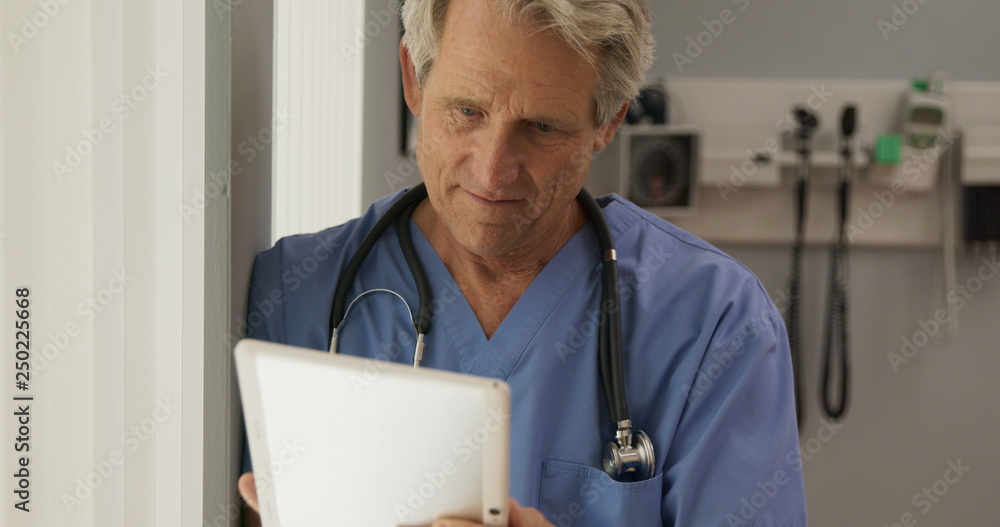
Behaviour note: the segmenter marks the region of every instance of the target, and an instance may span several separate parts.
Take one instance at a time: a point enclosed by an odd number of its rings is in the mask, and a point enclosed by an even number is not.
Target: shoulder
[[[632,293],[649,314],[657,313],[675,320],[679,317],[700,334],[691,338],[706,338],[704,352],[710,353],[746,332],[758,327],[776,328],[781,325],[780,315],[760,281],[747,267],[714,246],[615,194],[599,198],[615,236],[621,273],[622,296]]]
[[[359,217],[337,226],[313,233],[292,235],[281,238],[271,247],[256,256],[249,286],[245,336],[306,347],[324,348],[327,335],[330,304],[339,276],[369,230],[398,195],[391,195],[377,201]]]
[[[281,238],[270,248],[258,254],[255,261],[252,285],[257,285],[258,281],[278,278],[285,271],[298,267],[306,273],[311,273],[310,269],[318,268],[331,261],[336,262],[351,257],[361,241],[381,215],[404,190],[376,200],[361,216],[348,221],[343,224],[312,233],[290,235]]]
[[[657,269],[664,280],[681,281],[688,285],[704,285],[718,284],[730,287],[742,284],[749,288],[747,293],[767,296],[757,277],[744,265],[714,246],[621,197],[614,193],[598,199],[605,207],[605,214],[612,228],[619,251],[619,258],[625,258],[631,266],[640,266],[634,271],[641,271],[655,264],[663,264]]]

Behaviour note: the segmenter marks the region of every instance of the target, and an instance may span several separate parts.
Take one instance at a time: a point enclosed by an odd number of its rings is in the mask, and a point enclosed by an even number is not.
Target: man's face
[[[593,151],[605,148],[621,120],[595,130],[594,71],[585,58],[550,31],[531,34],[531,28],[512,26],[492,12],[486,0],[461,0],[449,6],[438,56],[422,88],[403,71],[408,106],[419,118],[417,142],[418,166],[428,190],[431,206],[458,243],[479,256],[501,256],[540,243],[569,219],[572,205],[585,180]],[[412,68],[406,49],[401,49],[404,70]]]

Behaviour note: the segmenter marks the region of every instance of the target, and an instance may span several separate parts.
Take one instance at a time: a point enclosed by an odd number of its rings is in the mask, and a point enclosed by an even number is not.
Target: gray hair
[[[541,22],[537,30],[553,29],[565,41],[584,56],[595,67],[597,80],[593,94],[596,102],[596,126],[604,126],[612,120],[624,102],[634,99],[640,92],[646,73],[653,61],[654,40],[652,36],[648,0],[493,0],[494,10],[505,15],[512,23]],[[443,32],[445,17],[450,0],[405,0],[400,11],[405,32],[402,41],[413,61],[418,85],[423,86],[436,57]]]

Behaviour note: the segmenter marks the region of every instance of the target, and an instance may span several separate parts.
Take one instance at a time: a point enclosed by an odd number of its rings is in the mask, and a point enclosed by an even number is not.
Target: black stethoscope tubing
[[[330,318],[331,340],[344,318],[347,305],[348,292],[363,262],[379,238],[393,222],[401,218],[404,213],[414,207],[427,196],[426,186],[420,184],[406,192],[389,207],[362,240],[358,248],[344,269],[336,286]],[[408,222],[405,229],[400,229],[400,245],[417,285],[419,301],[417,317],[414,324],[418,334],[426,334],[430,325],[430,287],[422,266],[417,258],[410,237]],[[410,243],[405,243],[402,231],[406,231],[405,238]]]

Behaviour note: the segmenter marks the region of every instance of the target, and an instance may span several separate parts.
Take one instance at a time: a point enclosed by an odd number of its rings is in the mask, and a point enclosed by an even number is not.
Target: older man
[[[791,385],[789,352],[781,318],[756,278],[747,269],[709,245],[614,195],[599,200],[618,246],[626,390],[633,423],[649,434],[657,455],[652,478],[635,482],[616,482],[601,470],[601,451],[611,427],[599,381],[596,328],[600,323],[601,262],[595,232],[578,198],[593,154],[610,143],[653,58],[647,1],[641,0],[407,0],[402,11],[406,32],[400,51],[406,102],[419,121],[417,161],[428,195],[412,214],[414,245],[432,286],[434,325],[427,337],[424,365],[507,380],[512,389],[511,486],[511,526],[806,525],[805,505]],[[316,234],[286,238],[258,257],[253,275],[249,337],[326,350],[331,299],[339,274],[377,218],[398,195],[377,201],[361,218]],[[389,295],[366,297],[344,328],[339,346],[345,352],[408,362],[414,339],[407,310]],[[351,290],[350,299],[371,288],[392,289],[414,304],[418,294],[392,227],[373,248]],[[321,245],[339,248],[304,278],[291,272]],[[243,476],[240,489],[251,504],[255,502],[251,473]],[[256,311],[257,299],[282,298],[273,312]],[[469,525],[443,518],[439,525]]]

